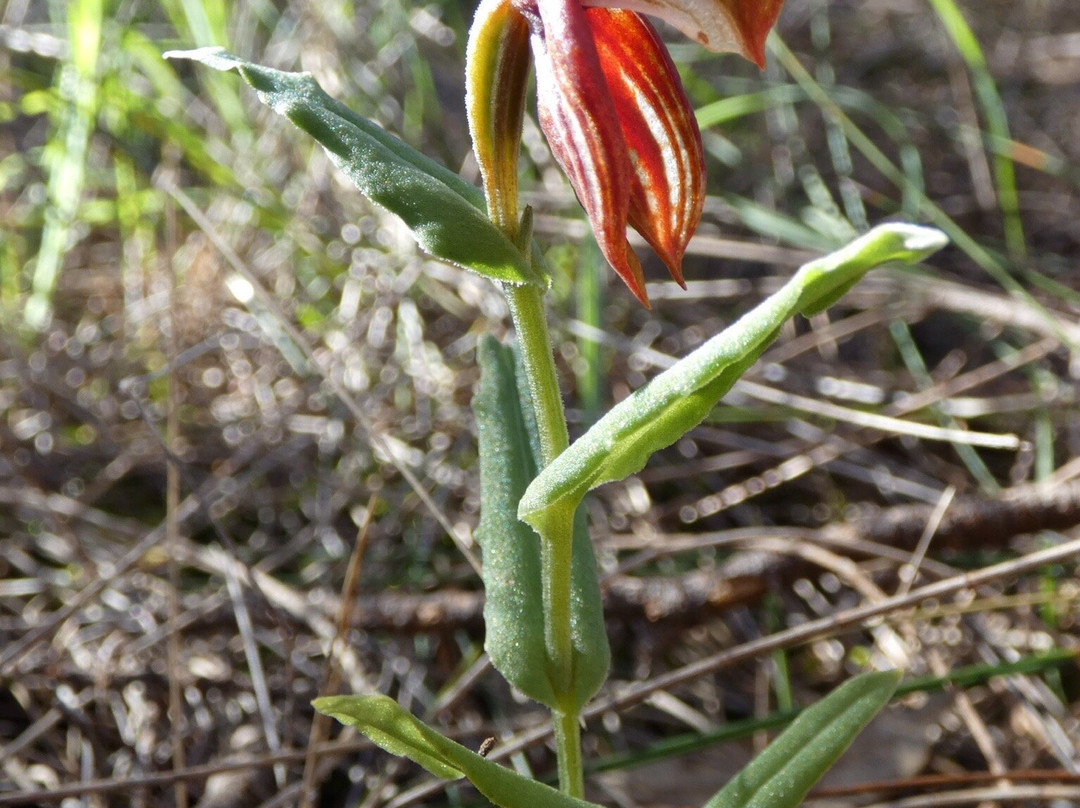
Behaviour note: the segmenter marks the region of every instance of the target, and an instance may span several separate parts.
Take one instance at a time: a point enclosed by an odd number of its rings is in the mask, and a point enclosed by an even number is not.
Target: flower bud
[[[506,0],[481,0],[469,33],[466,62],[466,109],[474,151],[480,169],[489,216],[496,225],[514,241],[518,236],[518,163],[529,67],[531,63],[528,26],[524,17]]]

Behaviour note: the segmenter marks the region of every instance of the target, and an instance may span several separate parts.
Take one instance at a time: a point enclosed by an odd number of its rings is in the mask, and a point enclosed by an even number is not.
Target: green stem
[[[580,737],[580,715],[576,710],[566,713],[557,712],[552,715],[555,721],[554,727],[558,764],[558,773],[561,791],[573,797],[584,798],[584,783]]]
[[[546,466],[568,446],[569,439],[553,356],[541,290],[536,286],[506,284],[504,288],[513,320],[530,390],[533,400],[541,446],[541,465]]]
[[[533,286],[506,286],[505,290],[514,323],[527,380],[533,402],[540,440],[541,465],[546,466],[568,446],[568,434],[541,290]],[[558,521],[557,529],[541,538],[542,584],[545,618],[545,635],[555,688],[568,704],[573,704],[573,652],[571,628],[571,587],[573,511]],[[576,796],[583,795],[583,769],[580,744],[579,711],[572,707],[552,713],[556,731],[556,750],[561,791]]]
[[[553,710],[560,789],[565,793],[579,797],[583,796],[583,769],[580,739],[580,712],[575,703],[571,613],[573,521],[574,512],[572,508],[541,540],[542,595],[545,620],[545,640],[555,691],[565,706],[559,710]],[[533,403],[541,450],[540,467],[547,467],[570,443],[541,288],[535,286],[503,284],[513,321],[526,377]],[[516,240],[523,254],[529,256],[531,252],[532,230],[531,209],[526,208]]]
[[[517,334],[527,381],[533,401],[541,447],[541,465],[546,466],[568,446],[568,435],[541,292],[533,286],[507,286],[505,290]],[[574,687],[571,606],[573,515],[572,510],[561,519],[555,520],[555,528],[541,537],[542,591],[545,620],[545,636],[555,689],[567,704],[573,704]],[[571,795],[582,796],[583,780],[578,708],[570,707],[553,713],[556,730],[556,749],[561,790]]]

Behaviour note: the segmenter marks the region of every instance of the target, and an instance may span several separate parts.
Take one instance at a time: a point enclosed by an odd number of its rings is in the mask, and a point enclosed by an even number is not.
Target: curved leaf
[[[719,334],[618,404],[542,471],[526,491],[519,506],[519,516],[543,533],[562,508],[576,506],[587,491],[606,482],[620,480],[640,470],[653,452],[670,445],[703,420],[719,400],[774,339],[783,323],[796,313],[811,314],[828,307],[873,267],[888,261],[918,262],[946,244],[945,236],[936,230],[910,225],[890,224],[879,226],[838,251],[804,265],[784,287]]]
[[[400,217],[413,233],[419,245],[434,256],[499,281],[517,284],[547,285],[545,281],[521,252],[485,215],[483,197],[479,189],[327,95],[310,74],[282,72],[243,60],[221,48],[203,48],[194,50],[168,52],[165,57],[191,59],[218,70],[236,70],[257,91],[262,101],[314,137],[366,197]]]
[[[489,800],[502,808],[601,808],[592,803],[566,795],[547,785],[523,776],[492,761],[443,736],[403,709],[390,698],[380,695],[367,696],[341,696],[318,698],[313,703],[316,710],[348,725],[356,727],[375,743],[390,753],[412,759],[436,776],[449,779],[464,776]]]

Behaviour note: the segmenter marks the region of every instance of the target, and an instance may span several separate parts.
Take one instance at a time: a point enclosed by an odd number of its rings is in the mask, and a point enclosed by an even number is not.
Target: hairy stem
[[[563,792],[578,798],[584,798],[584,783],[580,737],[580,713],[575,710],[565,713],[558,712],[553,715],[560,787]]]
[[[542,591],[547,652],[554,689],[564,704],[572,706],[553,712],[560,788],[563,792],[579,797],[583,795],[583,769],[580,739],[580,713],[574,698],[573,652],[571,618],[571,585],[573,530],[573,509],[546,535],[541,535]],[[536,419],[541,451],[540,466],[545,468],[569,445],[569,437],[543,300],[543,290],[536,286],[503,284],[503,289],[510,308]],[[532,237],[532,217],[530,208],[526,208],[518,233],[512,235],[523,255],[530,256]]]
[[[568,446],[568,434],[540,289],[529,286],[507,286],[506,290],[534,408],[540,440],[541,465],[546,466]],[[545,637],[555,691],[569,704],[573,704],[573,651],[571,629],[571,587],[573,510],[547,535],[541,535],[542,586],[545,620]],[[565,793],[581,795],[583,781],[578,709],[572,708],[554,713],[560,787]]]
[[[543,302],[541,289],[530,285],[511,286],[506,284],[505,291],[516,331],[528,383],[533,400],[541,446],[541,466],[546,466],[568,446],[568,434]]]

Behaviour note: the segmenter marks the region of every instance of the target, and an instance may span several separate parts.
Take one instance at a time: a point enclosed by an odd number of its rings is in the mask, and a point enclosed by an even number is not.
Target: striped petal
[[[641,13],[659,16],[713,50],[732,50],[763,66],[765,41],[784,0],[505,0],[528,22],[536,67],[539,121],[555,157],[567,175],[589,219],[603,254],[638,298],[648,306],[641,266],[624,235],[628,223],[640,232],[666,264],[673,277],[682,285],[681,261],[688,242],[700,218],[704,200],[704,162],[697,122],[665,46]],[[498,0],[482,0],[484,6]]]
[[[701,217],[705,194],[705,165],[700,133],[690,104],[668,52],[653,27],[637,13],[621,10],[590,8],[587,15],[608,88],[616,111],[632,167],[629,221],[660,256],[677,282],[683,285],[681,263],[685,248]]]
[[[730,51],[739,53],[760,67],[764,66],[764,53],[765,41],[780,12],[784,0],[585,0],[586,5],[633,10],[663,19],[691,38],[713,51]]]
[[[536,5],[538,16],[533,22],[533,49],[536,66],[539,120],[553,154],[567,175],[589,219],[602,252],[617,273],[643,304],[648,305],[641,265],[626,239],[626,233],[631,201],[632,167],[614,101],[608,87],[589,25],[588,17],[579,0],[542,0]]]

